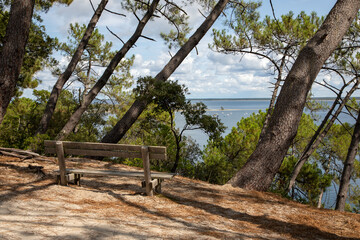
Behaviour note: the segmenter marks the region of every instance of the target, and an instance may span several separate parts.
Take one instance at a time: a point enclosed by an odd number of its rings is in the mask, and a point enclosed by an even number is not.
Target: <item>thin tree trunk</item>
[[[285,58],[287,54],[288,50],[289,49],[286,49],[283,57],[282,57],[280,66],[278,68],[278,76],[275,84],[273,94],[272,92],[272,97],[270,101],[269,107],[265,117],[264,123],[259,137],[259,141],[261,141],[262,138],[269,123],[269,120],[273,111],[275,104],[277,95],[282,79],[282,74],[285,64]]]
[[[177,148],[176,151],[176,156],[174,164],[171,170],[172,173],[175,173],[179,163],[180,157],[180,151],[181,147],[180,146],[180,142],[176,141]]]
[[[66,69],[59,77],[53,88],[48,101],[42,117],[38,128],[35,135],[40,134],[44,134],[48,128],[58,100],[60,94],[63,87],[68,80],[71,76],[86,47],[96,25],[105,7],[109,0],[102,0],[98,6],[91,19],[84,34],[82,39],[77,48],[71,60]]]
[[[326,188],[322,188],[320,193],[318,201],[317,208],[321,208],[322,206],[322,201],[325,189]],[[328,165],[327,163],[327,168],[325,170],[325,174],[328,174],[329,173],[331,158],[331,156],[329,156]]]
[[[324,189],[321,189],[321,190],[318,201],[317,206],[317,208],[321,208],[322,204],[322,200],[324,192]]]
[[[31,24],[34,6],[34,0],[13,0],[11,4],[9,21],[7,25],[6,32],[1,53],[0,54],[0,125],[7,110],[7,108],[14,94],[16,86],[22,66],[25,53],[25,47],[28,40]]]
[[[297,177],[300,172],[302,167],[321,142],[326,135],[346,104],[355,90],[356,90],[359,84],[359,81],[357,81],[347,94],[343,100],[334,114],[332,115],[332,112],[337,104],[341,97],[341,94],[347,85],[344,85],[337,97],[332,106],[325,117],[310,141],[306,147],[299,160],[296,164],[292,173],[291,178],[289,182],[288,191],[290,191],[294,185]],[[328,120],[331,115],[332,117],[328,123]]]
[[[339,191],[337,196],[337,200],[335,209],[340,211],[344,211],[347,195],[348,190],[350,182],[350,178],[353,170],[353,167],[356,155],[357,154],[360,140],[360,111],[359,111],[357,119],[352,137],[351,143],[349,147],[346,159],[344,165],[343,171],[340,182]]]
[[[79,122],[83,113],[85,112],[88,107],[97,95],[106,84],[108,80],[114,71],[116,67],[126,54],[132,47],[141,36],[143,30],[146,25],[153,15],[160,0],[154,0],[150,6],[148,10],[144,16],[140,21],[134,33],[124,45],[117,53],[113,58],[101,77],[100,78],[89,92],[83,99],[82,103],[72,115],[68,121],[60,132],[56,137],[58,140],[62,140],[67,137]]]
[[[220,0],[206,19],[196,31],[189,39],[179,50],[176,54],[161,71],[156,75],[155,79],[162,81],[166,81],[170,76],[182,62],[186,57],[198,43],[210,28],[222,12],[229,1],[230,0]],[[136,100],[130,108],[121,119],[117,123],[109,133],[100,141],[106,143],[117,143],[125,134],[130,128],[140,115],[145,109],[148,104],[146,100]]]
[[[354,19],[360,7],[360,0],[338,0],[320,28],[301,51],[286,79],[278,97],[273,114],[270,119],[269,124],[262,139],[257,146],[255,150],[246,163],[235,175],[228,183],[233,186],[262,191],[267,191],[280,167],[290,145],[296,135],[298,126],[305,104],[308,93],[321,68],[326,60],[338,45]]]

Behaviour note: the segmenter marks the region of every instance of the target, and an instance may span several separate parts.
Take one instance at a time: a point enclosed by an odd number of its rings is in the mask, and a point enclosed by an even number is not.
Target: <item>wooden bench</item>
[[[59,169],[58,182],[62,185],[67,185],[69,181],[73,180],[75,184],[80,184],[80,178],[84,175],[116,176],[137,177],[145,178],[141,186],[146,188],[146,193],[149,197],[153,195],[154,190],[159,193],[161,192],[161,182],[165,180],[174,177],[175,174],[171,173],[150,173],[150,159],[155,159],[166,160],[167,157],[166,152],[166,147],[156,146],[144,146],[134,145],[112,144],[80,142],[58,141],[53,141],[45,140],[44,144],[45,146],[45,153],[52,154],[56,154],[58,159]],[[93,170],[85,169],[66,169],[65,154],[85,156],[115,157],[130,158],[141,158],[143,161],[144,172],[124,171]]]

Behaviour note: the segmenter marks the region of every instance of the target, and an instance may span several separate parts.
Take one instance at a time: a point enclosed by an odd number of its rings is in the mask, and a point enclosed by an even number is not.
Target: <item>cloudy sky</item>
[[[271,91],[269,82],[274,79],[267,67],[267,62],[252,56],[241,57],[236,55],[224,55],[212,51],[207,47],[211,40],[211,31],[209,31],[198,46],[198,55],[194,49],[171,77],[186,85],[191,93],[189,98],[259,98],[270,97]],[[163,68],[170,58],[168,49],[159,37],[159,32],[168,32],[171,28],[165,20],[159,19],[147,25],[143,35],[156,39],[156,43],[141,38],[126,56],[135,55],[135,62],[131,72],[135,78],[148,75],[154,76]],[[93,13],[89,0],[76,0],[68,7],[61,5],[55,6],[46,14],[42,15],[48,34],[53,37],[57,37],[61,41],[66,41],[67,31],[70,23],[87,24]],[[98,27],[101,33],[105,35],[106,41],[112,41],[114,45],[114,50],[120,49],[122,45],[120,41],[110,34],[106,29],[108,27],[125,41],[131,36],[137,25],[137,20],[132,15],[121,8],[121,1],[110,0],[106,8],[113,11],[125,13],[128,17],[122,17],[105,12],[98,23]],[[326,15],[334,4],[336,0],[272,0],[277,17],[290,11],[296,14],[303,10],[308,14],[314,10],[320,15]],[[200,24],[205,19],[198,11],[197,7],[192,5],[186,7],[193,33]],[[43,71],[37,75],[43,82],[38,88],[50,90],[56,80],[48,71]],[[269,0],[264,0],[261,9],[261,16],[272,15]],[[313,93],[319,97],[332,95],[320,86],[313,86]],[[336,84],[336,79],[330,76],[319,76],[318,80],[325,79]],[[55,54],[61,63],[65,65],[66,59],[59,54]],[[215,24],[215,28],[222,29],[221,19]],[[92,0],[96,8],[100,0]],[[170,52],[175,55],[175,49]]]

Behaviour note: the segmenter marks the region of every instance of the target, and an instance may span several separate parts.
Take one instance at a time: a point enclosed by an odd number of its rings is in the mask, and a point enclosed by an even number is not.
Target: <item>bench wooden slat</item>
[[[135,177],[144,177],[144,172],[132,171],[115,171],[103,170],[83,169],[66,169],[66,173],[72,174],[71,173],[77,174],[90,175],[98,175],[105,176],[103,175],[116,176]],[[167,179],[171,179],[176,175],[173,173],[167,173],[151,172],[151,178]],[[57,172],[59,171],[54,171]]]
[[[130,152],[110,151],[94,150],[74,149],[65,148],[64,150],[65,154],[81,155],[86,156],[96,156],[113,157],[134,158],[141,158],[141,152]],[[150,153],[150,159],[154,159],[165,160],[167,159],[167,155],[165,154]],[[46,148],[44,153],[51,154],[56,154],[56,149],[54,148]]]
[[[64,148],[77,149],[86,149],[97,150],[118,151],[128,151],[141,152],[141,146],[136,145],[120,144],[97,143],[85,142],[78,142],[62,141],[63,143]],[[162,154],[166,153],[166,147],[160,146],[149,146],[149,152],[151,153]],[[54,148],[55,148],[56,142],[56,141],[49,140],[45,140],[44,143],[45,147]]]

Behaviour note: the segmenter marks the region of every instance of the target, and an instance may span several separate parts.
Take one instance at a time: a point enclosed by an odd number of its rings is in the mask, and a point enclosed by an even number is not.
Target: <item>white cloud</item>
[[[197,46],[198,55],[194,49],[173,74],[170,78],[178,80],[189,88],[192,97],[200,98],[205,97],[223,98],[230,97],[270,97],[271,91],[269,82],[273,81],[274,77],[268,67],[268,62],[253,55],[227,55],[214,52],[207,47],[212,40],[210,29]],[[135,55],[135,61],[131,73],[135,78],[148,75],[155,76],[170,60],[168,49],[159,37],[159,33],[168,31],[173,27],[164,19],[156,19],[145,26],[144,35],[156,39],[157,43],[141,38],[126,56]],[[61,5],[51,8],[47,15],[43,16],[49,35],[59,37],[61,41],[65,40],[69,23],[77,21],[81,23],[87,24],[93,13],[88,0],[76,0],[68,7]],[[132,14],[122,9],[120,1],[109,1],[107,8],[128,15],[123,17],[104,12],[98,24],[101,33],[105,35],[105,40],[114,42],[114,49],[119,49],[123,46],[118,39],[110,34],[104,27],[107,26],[125,41],[132,35],[138,23],[137,19]],[[204,18],[198,11],[198,5],[188,4],[185,9],[190,18],[191,33],[195,32],[196,28],[203,22]],[[56,80],[48,71],[43,71],[37,75],[43,82],[43,89],[50,89]],[[341,80],[328,75],[321,75],[318,80],[322,78],[331,83],[337,85],[341,84]],[[59,55],[60,65],[65,66],[69,60]],[[319,86],[314,86],[312,91],[324,94],[323,88]],[[95,8],[101,0],[93,0]],[[216,28],[222,28],[221,24],[217,21]],[[177,52],[171,50],[172,56]]]

